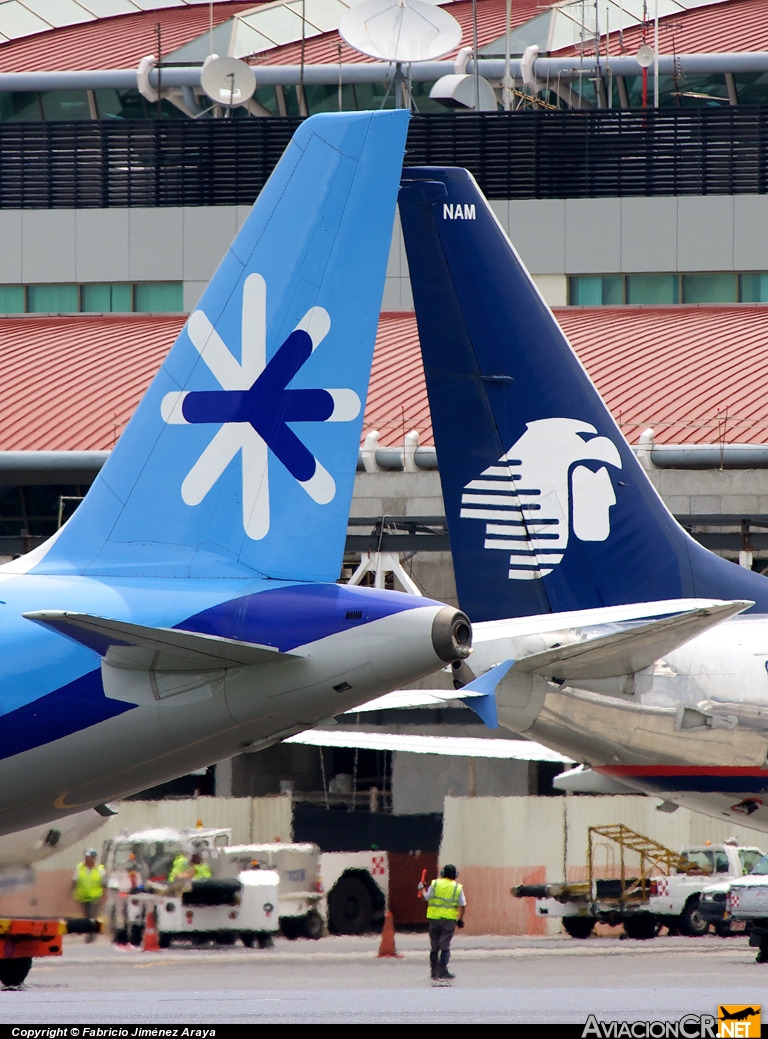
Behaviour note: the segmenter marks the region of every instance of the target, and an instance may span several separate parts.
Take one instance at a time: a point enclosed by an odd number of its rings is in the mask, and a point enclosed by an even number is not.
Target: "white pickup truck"
[[[681,854],[696,864],[696,869],[687,873],[674,873],[668,877],[658,877],[652,884],[648,908],[663,924],[686,935],[694,936],[706,934],[714,921],[706,910],[702,911],[702,901],[712,888],[742,877],[751,870],[762,857],[762,851],[755,847],[740,847],[735,840],[728,840],[724,844],[696,846],[683,849]],[[718,933],[724,936],[728,933],[725,929],[714,926]]]
[[[749,874],[734,881],[729,887],[725,902],[725,919],[732,927],[741,924],[750,932],[750,945],[758,948],[757,962],[768,962],[768,854],[757,863]]]

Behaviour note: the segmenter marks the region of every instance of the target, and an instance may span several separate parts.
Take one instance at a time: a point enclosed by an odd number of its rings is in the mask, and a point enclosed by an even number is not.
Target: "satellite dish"
[[[636,59],[639,65],[643,68],[647,68],[651,66],[655,59],[655,54],[653,48],[646,44],[644,44],[637,50]]]
[[[461,42],[462,30],[456,19],[441,8],[421,0],[366,0],[344,12],[339,24],[339,33],[351,47],[368,56],[382,60],[403,63],[436,60],[456,49]]]
[[[206,62],[201,73],[201,88],[215,104],[231,108],[243,105],[252,97],[256,89],[256,78],[252,67],[241,60],[229,57],[215,57]]]

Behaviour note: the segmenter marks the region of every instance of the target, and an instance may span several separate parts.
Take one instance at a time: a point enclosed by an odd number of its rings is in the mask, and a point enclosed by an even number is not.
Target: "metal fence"
[[[418,115],[412,119],[407,146],[406,165],[458,165],[470,169],[489,198],[552,198],[767,193],[768,108],[729,107],[634,111],[542,112]],[[287,118],[254,119],[0,124],[0,208],[82,208],[229,205],[251,205],[283,151],[300,120]]]

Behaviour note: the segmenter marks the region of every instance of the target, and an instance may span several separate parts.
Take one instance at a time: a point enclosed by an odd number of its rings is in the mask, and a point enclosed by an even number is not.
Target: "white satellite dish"
[[[462,30],[455,18],[439,7],[420,0],[366,0],[343,13],[339,25],[339,33],[351,47],[368,56],[400,64],[439,59],[457,48],[461,42]]]
[[[646,44],[644,44],[637,50],[636,59],[639,65],[643,68],[648,68],[654,63],[655,55],[653,48]]]
[[[201,73],[201,87],[214,103],[225,107],[232,108],[245,104],[253,95],[256,89],[256,78],[252,67],[243,61],[230,57],[214,57],[206,62]]]

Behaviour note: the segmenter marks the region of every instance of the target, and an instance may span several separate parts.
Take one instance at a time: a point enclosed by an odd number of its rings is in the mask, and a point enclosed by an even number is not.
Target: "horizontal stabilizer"
[[[465,686],[461,688],[463,702],[478,715],[488,728],[498,728],[498,721],[495,694],[497,686],[513,665],[513,660],[507,660],[491,669]]]
[[[569,644],[529,656],[517,661],[511,669],[516,673],[534,673],[546,678],[556,678],[568,681],[608,678],[636,673],[704,631],[750,607],[752,602],[726,602],[647,622],[626,630]]]
[[[63,611],[38,611],[23,614],[25,618],[45,625],[108,658],[108,663],[118,666],[157,671],[202,671],[297,659],[297,655],[281,652],[273,647],[241,642],[216,636],[166,628],[156,628],[79,613]]]

